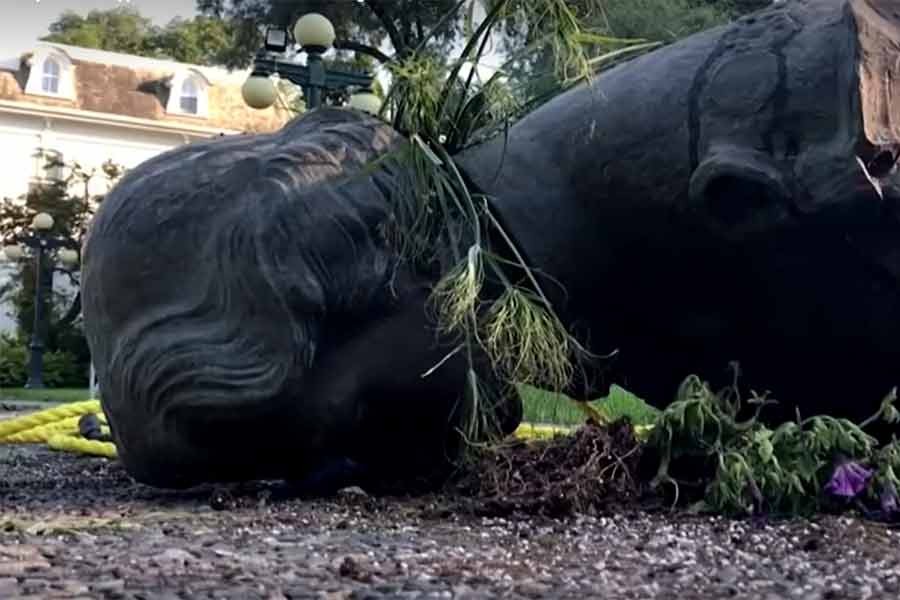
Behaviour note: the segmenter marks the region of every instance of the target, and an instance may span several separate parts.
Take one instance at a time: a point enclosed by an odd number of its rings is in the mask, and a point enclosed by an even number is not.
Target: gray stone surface
[[[350,493],[328,502],[275,499],[262,487],[236,491],[226,510],[212,510],[205,501],[209,491],[169,492],[136,485],[115,462],[52,452],[43,448],[18,446],[0,459],[0,547],[0,598],[69,598],[239,598],[243,600],[298,598],[596,598],[648,600],[676,599],[894,599],[900,592],[900,535],[896,528],[850,518],[823,516],[812,520],[742,521],[637,510],[562,520],[475,518],[442,509],[443,498],[379,499]]]

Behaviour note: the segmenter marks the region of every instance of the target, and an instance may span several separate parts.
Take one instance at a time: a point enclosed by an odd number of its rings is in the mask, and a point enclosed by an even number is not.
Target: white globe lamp
[[[3,253],[6,258],[11,261],[15,261],[20,260],[24,256],[24,252],[21,246],[17,244],[8,245],[3,248]]]
[[[36,214],[32,221],[32,228],[39,231],[46,231],[51,230],[54,224],[54,220],[51,215],[43,212]]]
[[[265,109],[271,106],[275,103],[277,92],[274,83],[270,77],[255,75],[251,75],[245,82],[242,87],[242,95],[245,102],[248,106],[257,109]]]
[[[77,251],[69,248],[64,248],[59,251],[59,258],[66,266],[73,267],[78,264],[79,259],[79,255]]]
[[[327,49],[331,47],[335,39],[335,31],[331,22],[324,16],[318,13],[308,13],[299,18],[294,26],[293,32],[294,38],[301,47],[315,47]]]

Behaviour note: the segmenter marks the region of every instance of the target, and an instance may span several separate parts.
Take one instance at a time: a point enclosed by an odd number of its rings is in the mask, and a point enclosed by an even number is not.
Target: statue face
[[[697,96],[693,99],[696,125],[691,146],[690,206],[704,217],[708,226],[733,239],[796,224],[808,218],[877,219],[886,183],[893,177],[900,144],[900,105],[891,100],[900,94],[900,58],[895,45],[900,36],[900,13],[889,21],[875,11],[881,0],[849,1],[850,13],[841,19],[817,19],[814,7],[807,11],[777,10],[744,19],[724,33],[718,44],[722,51],[697,78]]]
[[[734,346],[755,366],[764,386],[774,386],[788,401],[808,393],[844,397],[864,388],[865,402],[875,402],[900,380],[900,191],[897,161],[900,151],[900,11],[888,0],[849,0],[842,18],[816,19],[816,7],[834,4],[810,2],[807,11],[778,10],[764,13],[725,33],[719,45],[730,50],[708,68],[697,102],[698,117],[686,214],[691,223],[710,236],[710,246],[729,258],[721,263],[719,287],[733,289],[721,298],[729,304],[729,331],[739,340]]]
[[[794,0],[673,44],[604,72],[596,81],[561,94],[514,125],[508,137],[465,152],[462,163],[473,180],[497,199],[493,202],[535,266],[554,277],[544,287],[552,293],[566,320],[580,324],[598,355],[619,349],[617,380],[645,397],[667,401],[683,377],[693,372],[711,378],[720,373],[729,384],[728,361],[741,361],[747,385],[772,391],[788,403],[828,393],[839,398],[863,382],[872,386],[862,395],[877,402],[900,377],[900,225],[894,200],[900,197],[900,180],[895,163],[900,139],[900,11],[895,0]]]

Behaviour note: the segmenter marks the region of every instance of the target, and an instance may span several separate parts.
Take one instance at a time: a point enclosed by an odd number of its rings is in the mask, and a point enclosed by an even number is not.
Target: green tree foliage
[[[727,22],[733,15],[731,11],[715,3],[699,2],[695,0],[606,0],[604,12],[598,16],[599,25],[611,35],[629,38],[642,38],[655,41],[672,42],[695,33]]]
[[[229,24],[217,19],[206,17],[196,17],[190,20],[175,18],[164,27],[155,29],[148,41],[148,55],[170,57],[176,61],[204,65],[223,65],[231,61],[234,53],[234,34]]]
[[[392,54],[407,55],[427,40],[432,47],[442,47],[458,38],[460,23],[454,20],[449,27],[441,27],[435,36],[430,35],[446,15],[452,14],[459,0],[370,0],[348,1],[320,0],[197,0],[197,8],[202,14],[222,19],[235,29],[236,50],[228,66],[243,67],[249,65],[257,49],[262,45],[265,25],[290,27],[299,16],[313,11],[326,15],[333,24],[339,41],[348,43],[346,49],[368,54],[383,61],[387,58],[379,49],[385,41],[392,47]]]
[[[357,50],[355,57],[340,53],[329,65],[340,67],[362,56],[373,57],[383,64],[393,57],[391,68],[408,74],[408,64],[397,67],[418,50],[417,61],[424,50],[435,51],[446,62],[449,47],[463,43],[483,15],[501,5],[512,6],[502,0],[364,0],[341,2],[326,0],[197,0],[197,7],[203,14],[222,19],[232,26],[237,43],[229,66],[247,66],[261,43],[265,25],[290,26],[298,16],[310,12],[325,13],[335,26],[338,49]],[[577,43],[584,44],[591,35],[609,38],[631,38],[668,43],[701,30],[720,24],[742,13],[767,5],[770,0],[573,0],[564,4],[565,15],[552,15],[529,7],[541,7],[541,3],[519,4],[501,18],[502,24],[491,41],[492,49],[508,57],[521,55],[521,59],[505,65],[510,92],[517,100],[544,99],[559,89],[557,65],[564,59],[560,53],[572,55],[572,49],[553,48],[550,41],[560,39],[551,24],[569,21],[586,27],[585,34]],[[611,48],[607,40],[597,40],[593,54],[604,54]],[[391,47],[382,55],[381,47]]]
[[[232,62],[235,51],[235,37],[233,29],[229,23],[220,19],[202,16],[191,19],[174,18],[164,27],[157,26],[135,9],[128,7],[118,7],[108,10],[92,10],[85,17],[73,11],[65,11],[49,28],[50,34],[44,37],[44,41],[63,43],[77,46],[157,58],[168,58],[181,62],[205,65],[218,65]]]
[[[84,17],[73,11],[66,11],[53,23],[49,27],[50,34],[41,39],[46,41],[55,42],[90,48],[134,54],[144,54],[146,50],[145,43],[154,31],[152,20],[142,16],[135,10],[125,7],[108,10],[92,10]]]
[[[24,235],[28,235],[33,217],[42,211],[49,214],[55,219],[51,235],[68,239],[74,247],[80,247],[89,222],[104,196],[90,193],[89,183],[101,178],[111,184],[121,176],[123,170],[111,161],[107,161],[100,168],[88,170],[74,162],[63,165],[53,165],[54,158],[47,161],[53,166],[63,166],[65,176],[59,179],[40,182],[32,186],[28,193],[18,198],[4,198],[0,203],[0,237],[4,246],[14,244]],[[89,366],[90,356],[81,326],[81,308],[78,267],[67,267],[50,252],[44,263],[40,279],[43,297],[47,299],[43,335],[48,353],[62,353],[53,360],[64,361],[60,356],[69,356],[73,363],[70,368],[64,365],[60,367],[64,372],[85,375]],[[17,325],[16,337],[20,344],[26,344],[33,332],[35,286],[37,281],[34,260],[22,260],[0,288],[0,300],[13,304],[13,317]],[[76,292],[74,296],[52,287],[54,278],[64,278]]]
[[[584,22],[598,35],[624,39],[643,40],[667,44],[698,32],[724,23],[738,14],[730,2],[716,2],[704,0],[574,0],[569,3],[574,9],[580,9]],[[544,97],[558,89],[558,80],[554,73],[553,65],[557,58],[555,49],[545,44],[538,51],[527,56],[511,65],[510,75],[521,95],[527,97]],[[508,55],[524,44],[538,43],[541,36],[547,33],[541,23],[529,23],[519,15],[506,21],[506,34],[501,43]],[[605,66],[613,66],[616,61],[608,61]]]
[[[225,20],[235,28],[237,45],[230,66],[248,66],[261,42],[265,24],[290,26],[298,16],[311,12],[324,13],[334,24],[338,40],[357,42],[346,47],[372,51],[387,43],[393,48],[391,54],[407,55],[417,48],[437,29],[430,42],[434,48],[445,48],[447,44],[458,40],[466,29],[466,16],[476,8],[489,10],[501,0],[197,0],[197,8],[202,14]],[[662,41],[671,41],[731,18],[768,6],[772,0],[573,0],[568,3],[576,14],[588,8],[594,14],[593,25],[601,25],[612,35],[620,37],[638,37]],[[552,21],[544,15],[536,19],[533,13],[530,17],[531,23],[523,23],[520,18],[524,13],[509,16],[505,32],[508,38],[519,40],[530,33],[533,40],[538,32],[547,33],[541,26]],[[449,15],[455,16],[447,23],[444,19]]]
[[[567,4],[595,34],[620,39],[643,40],[668,44],[693,34],[725,23],[740,16],[769,6],[772,0],[571,0]],[[507,55],[515,55],[524,45],[537,44],[538,49],[509,65],[510,80],[518,98],[536,98],[545,99],[559,91],[559,81],[552,66],[558,59],[555,49],[546,44],[541,45],[539,40],[548,34],[545,24],[532,18],[528,14],[520,13],[508,16],[505,25],[504,36],[500,38],[500,46]],[[613,66],[617,61],[605,61],[604,66]],[[500,0],[482,0],[494,4]]]

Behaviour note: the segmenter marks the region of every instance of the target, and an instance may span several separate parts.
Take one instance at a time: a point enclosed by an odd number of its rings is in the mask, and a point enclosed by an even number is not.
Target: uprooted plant
[[[541,22],[540,33],[522,53],[552,46],[560,91],[591,76],[594,70],[655,46],[639,40],[615,40],[598,35],[582,25],[583,20],[565,0],[497,0],[476,27],[470,13],[463,53],[449,64],[426,48],[426,42],[387,63],[394,83],[382,110],[390,110],[395,128],[406,134],[410,142],[376,162],[398,174],[390,197],[393,217],[383,233],[402,258],[423,270],[437,274],[432,303],[445,332],[458,333],[460,343],[454,352],[465,352],[471,366],[476,350],[486,353],[501,382],[526,383],[556,391],[566,388],[587,350],[566,330],[513,241],[491,214],[489,198],[470,189],[452,159],[455,152],[489,135],[504,135],[512,121],[542,99],[522,97],[504,81],[505,65],[485,82],[476,81],[476,68],[485,53],[493,29],[515,10]],[[825,416],[798,418],[771,430],[758,418],[773,399],[753,394],[746,403],[756,409],[753,416],[741,421],[741,399],[735,385],[718,394],[697,377],[689,377],[680,388],[678,399],[661,414],[647,443],[662,459],[652,487],[671,484],[677,494],[691,482],[678,481],[676,463],[692,462],[701,501],[694,506],[731,514],[810,511],[841,498],[857,501],[879,498],[883,510],[896,510],[900,445],[896,442],[880,449],[861,424]],[[473,440],[492,427],[484,420],[490,411],[481,410],[488,392],[473,366],[469,372],[466,435]],[[877,418],[898,421],[893,394],[887,397]],[[502,241],[507,248],[504,257],[485,238]],[[498,446],[499,459],[512,466],[511,458]],[[488,281],[496,292],[490,297],[484,293]],[[468,77],[459,77],[464,66],[469,67]]]
[[[876,414],[859,424],[824,415],[797,418],[772,428],[761,419],[764,409],[777,401],[754,392],[743,402],[735,379],[732,385],[717,393],[698,377],[690,376],[681,384],[676,401],[658,415],[647,436],[633,428],[627,419],[604,423],[590,422],[570,433],[540,440],[516,440],[476,446],[453,489],[472,499],[477,511],[488,514],[528,513],[558,516],[594,512],[634,499],[643,491],[653,497],[670,496],[672,508],[686,506],[691,510],[739,517],[755,515],[787,516],[856,508],[868,516],[891,520],[900,518],[900,480],[900,439],[881,446],[865,429],[880,420],[892,424],[900,423],[900,411],[895,407],[896,389],[887,394]]]
[[[595,70],[657,45],[639,40],[624,40],[605,37],[585,25],[587,15],[563,0],[496,0],[477,25],[471,10],[466,17],[465,44],[460,56],[449,63],[427,48],[428,35],[421,47],[398,56],[386,65],[394,79],[383,109],[390,107],[394,127],[406,134],[411,142],[376,161],[398,174],[391,196],[393,219],[385,228],[385,236],[403,259],[428,272],[441,274],[432,294],[432,305],[445,333],[456,335],[460,342],[455,352],[464,352],[470,364],[465,435],[474,440],[494,429],[487,419],[491,411],[480,408],[490,404],[491,387],[484,385],[474,366],[476,351],[486,354],[498,380],[508,385],[525,383],[560,391],[572,381],[578,360],[589,355],[586,349],[567,331],[513,241],[490,212],[488,198],[469,189],[453,158],[454,153],[486,135],[501,134],[537,100],[512,89],[506,78],[508,65],[542,49],[551,48],[559,91],[591,77]],[[477,80],[476,71],[489,47],[493,31],[511,18],[523,18],[534,26],[528,45],[512,56],[486,81]],[[505,257],[489,244],[486,232],[507,248]],[[500,292],[491,297],[482,292],[486,279]],[[450,15],[435,27],[434,35],[456,16]],[[456,9],[475,5],[461,0]]]
[[[639,493],[639,482],[634,478],[642,448],[628,422],[623,420],[607,426],[589,423],[571,434],[538,441],[515,439],[478,448],[471,458],[471,462],[451,484],[451,490],[466,500],[467,507],[480,515],[503,516],[515,513],[556,517],[576,514],[596,514],[609,508],[633,500]]]
[[[862,423],[821,415],[787,421],[771,430],[759,419],[766,406],[776,401],[754,392],[746,402],[755,409],[750,417],[740,420],[742,402],[736,383],[716,394],[695,375],[686,379],[680,388],[676,401],[660,414],[647,443],[660,457],[659,467],[650,488],[658,489],[667,484],[673,486],[677,503],[681,484],[699,484],[700,497],[692,508],[734,515],[767,514],[806,514],[824,509],[856,506],[866,511],[873,500],[883,517],[891,518],[898,512],[898,469],[900,465],[900,443],[896,439],[879,449],[876,438],[865,432],[865,428],[879,420],[894,424],[900,422],[900,412],[895,408],[896,388],[885,397],[878,412]],[[680,480],[672,473],[676,471],[689,473],[694,481]]]

